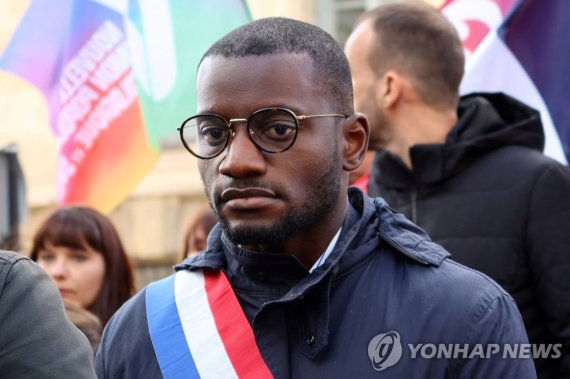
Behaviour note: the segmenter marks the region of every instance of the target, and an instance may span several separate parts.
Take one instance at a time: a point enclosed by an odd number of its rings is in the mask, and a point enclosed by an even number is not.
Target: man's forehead
[[[212,55],[204,58],[199,67],[198,72],[198,78],[211,75],[213,71],[216,75],[220,71],[252,71],[252,67],[263,67],[270,71],[278,71],[284,66],[288,66],[293,69],[297,69],[301,68],[312,71],[313,67],[313,61],[309,54],[304,52],[298,53],[281,53],[258,55],[249,55],[234,57],[227,57],[220,55]]]
[[[197,81],[197,98],[200,111],[210,109],[212,104],[216,104],[231,97],[236,101],[244,102],[253,99],[264,100],[265,97],[268,102],[278,102],[284,100],[293,95],[302,98],[314,94],[313,71],[314,67],[312,58],[306,53],[282,53],[266,55],[251,55],[240,57],[209,56],[203,60],[198,72]]]

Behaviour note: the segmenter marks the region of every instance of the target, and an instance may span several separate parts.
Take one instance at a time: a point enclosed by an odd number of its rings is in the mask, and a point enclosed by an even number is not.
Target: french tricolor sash
[[[164,378],[273,378],[258,349],[252,329],[244,314],[232,288],[223,271],[201,270],[192,271],[182,270],[162,280],[150,284],[146,291],[146,309],[149,331],[155,353]]]

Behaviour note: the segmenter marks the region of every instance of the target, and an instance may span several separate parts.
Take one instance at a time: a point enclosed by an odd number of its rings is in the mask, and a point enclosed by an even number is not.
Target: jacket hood
[[[458,110],[458,122],[448,135],[445,144],[426,144],[416,145],[410,148],[413,169],[411,172],[399,157],[386,151],[382,151],[377,154],[373,167],[373,177],[378,179],[382,184],[392,188],[406,188],[412,185],[418,186],[435,184],[452,176],[464,166],[480,156],[484,152],[507,146],[524,146],[541,152],[544,146],[544,134],[539,112],[517,100],[503,93],[474,93],[461,98]]]

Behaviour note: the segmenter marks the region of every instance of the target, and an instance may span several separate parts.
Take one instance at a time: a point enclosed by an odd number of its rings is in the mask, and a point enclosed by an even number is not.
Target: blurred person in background
[[[393,209],[402,213],[426,231],[434,241],[449,250],[454,260],[490,276],[513,296],[522,314],[530,342],[553,352],[556,345],[561,353],[537,359],[535,363],[540,378],[570,377],[570,169],[543,155],[544,134],[539,113],[516,99],[501,93],[478,93],[459,97],[459,87],[464,68],[463,47],[454,27],[437,9],[420,2],[401,2],[383,5],[365,13],[347,41],[345,50],[352,70],[356,110],[365,113],[371,122],[371,145],[380,149],[374,159],[368,190],[369,195],[383,197]]]
[[[73,323],[88,339],[94,354],[95,355],[101,339],[102,331],[102,325],[98,317],[91,312],[83,308],[77,303],[64,298],[63,300],[66,312],[68,317]]]
[[[70,321],[65,315],[62,300],[53,282],[37,264],[21,254],[0,250],[0,377],[5,379],[36,378],[40,379],[59,378],[96,378],[93,366],[93,354],[85,337]]]
[[[207,238],[210,231],[217,222],[217,218],[211,208],[207,205],[203,205],[189,219],[184,229],[181,249],[180,249],[177,261],[180,262],[189,257],[193,256],[206,249],[207,245]]]
[[[134,294],[134,275],[129,260],[117,231],[109,219],[99,212],[91,208],[79,206],[60,207],[49,216],[39,228],[34,237],[30,257],[46,270],[56,283],[63,298],[73,301],[97,316],[104,326],[116,310]]]

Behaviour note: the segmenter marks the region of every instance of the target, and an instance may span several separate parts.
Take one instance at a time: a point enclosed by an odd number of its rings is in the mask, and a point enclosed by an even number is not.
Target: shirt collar
[[[341,227],[332,239],[324,253],[317,260],[310,269],[309,272],[313,272],[313,271],[324,263],[330,254],[333,250],[339,238],[342,227]]]

